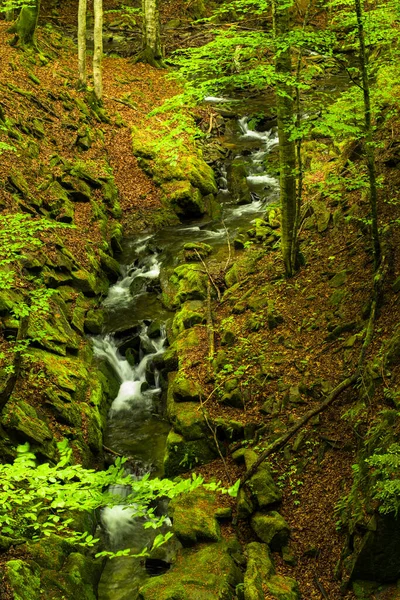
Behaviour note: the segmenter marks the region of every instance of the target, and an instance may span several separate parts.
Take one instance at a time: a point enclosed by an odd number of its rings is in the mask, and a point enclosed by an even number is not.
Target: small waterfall
[[[151,403],[152,396],[161,390],[155,387],[141,391],[146,383],[146,375],[147,367],[156,356],[164,352],[166,341],[165,327],[160,337],[155,339],[150,339],[147,334],[148,326],[143,325],[140,335],[142,348],[145,345],[147,349],[151,349],[151,352],[146,353],[141,349],[141,358],[138,364],[134,366],[130,365],[127,359],[121,356],[115,338],[109,334],[103,337],[93,338],[93,345],[95,356],[106,360],[114,370],[121,383],[117,397],[114,400],[110,408],[111,417],[115,413],[125,410],[129,410],[132,405],[142,405],[147,408]]]

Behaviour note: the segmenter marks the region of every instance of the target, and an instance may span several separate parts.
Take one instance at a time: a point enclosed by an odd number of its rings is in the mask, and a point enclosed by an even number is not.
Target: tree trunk
[[[94,90],[96,99],[100,102],[102,99],[102,67],[103,45],[103,34],[102,30],[103,26],[103,7],[102,0],[94,0],[94,43],[93,66]]]
[[[273,0],[273,21],[275,44],[275,67],[277,75],[276,97],[279,145],[280,175],[280,194],[282,218],[281,246],[286,275],[291,278],[298,266],[297,217],[298,208],[296,194],[296,163],[295,142],[290,139],[294,125],[294,111],[293,90],[288,80],[291,76],[291,52],[284,39],[285,35],[290,32],[290,16],[289,7],[280,8],[280,0]]]
[[[40,0],[37,0],[33,6],[22,6],[19,16],[15,23],[8,31],[11,33],[15,33],[15,37],[12,43],[13,46],[17,45],[22,48],[27,47],[31,47],[36,48],[37,43],[36,40],[36,32],[40,10]]]
[[[87,83],[86,51],[86,27],[87,5],[87,0],[79,0],[78,15],[78,60],[79,82],[81,86],[86,87]]]
[[[365,45],[365,39],[363,21],[363,12],[360,0],[354,0],[357,18],[358,35],[360,52],[359,57],[363,86],[364,108],[365,136],[365,140],[364,144],[369,176],[370,198],[370,204],[372,220],[372,237],[374,264],[375,271],[378,269],[381,257],[381,251],[378,227],[377,208],[377,187],[376,176],[375,153],[373,142],[373,133],[371,117],[371,106],[370,91],[368,73],[368,62]]]
[[[160,21],[158,5],[158,0],[142,0],[143,20],[143,48],[138,60],[149,64],[156,67],[163,67],[160,30]]]

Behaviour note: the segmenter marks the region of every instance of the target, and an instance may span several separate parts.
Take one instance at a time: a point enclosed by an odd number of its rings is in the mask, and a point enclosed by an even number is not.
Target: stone
[[[172,331],[174,336],[176,336],[183,331],[192,327],[198,324],[204,323],[206,318],[205,313],[204,302],[197,300],[193,300],[182,303],[180,310],[175,315],[172,324]]]
[[[171,388],[174,400],[177,402],[194,402],[198,403],[202,394],[202,388],[198,382],[180,373],[174,378]]]
[[[225,329],[222,331],[221,340],[221,345],[232,346],[234,343],[236,339],[236,334],[230,329]]]
[[[170,385],[169,387],[167,401],[167,415],[169,420],[172,424],[176,432],[183,436],[186,442],[187,441],[201,440],[205,438],[209,438],[210,432],[202,412],[197,409],[197,405],[192,402],[175,402],[173,398],[173,393]]]
[[[266,585],[267,589],[272,596],[278,600],[300,600],[301,597],[299,589],[298,584],[294,579],[277,575],[273,575],[267,582]]]
[[[19,559],[7,561],[5,567],[5,573],[7,582],[15,600],[40,600],[41,592],[40,571],[39,566],[32,562],[29,563]]]
[[[297,405],[298,404],[304,404],[305,402],[300,390],[300,386],[299,385],[295,385],[290,387],[286,395],[286,396],[285,400],[291,404]]]
[[[333,288],[338,288],[345,284],[347,279],[347,272],[346,270],[342,270],[334,275],[329,281],[329,286]]]
[[[193,186],[190,181],[186,180],[178,181],[174,180],[162,184],[162,187],[164,202],[172,208],[177,215],[186,218],[194,218],[202,216],[205,212],[205,205],[200,190]]]
[[[162,333],[162,329],[163,325],[161,321],[159,320],[153,320],[147,329],[147,333],[148,337],[152,339],[160,337]]]
[[[164,460],[164,471],[166,477],[172,477],[180,474],[192,468],[212,461],[219,455],[213,442],[208,439],[202,439],[191,441],[187,441],[179,434],[172,429],[167,438]]]
[[[264,600],[265,596],[263,588],[267,581],[275,574],[275,570],[268,546],[264,544],[256,542],[252,542],[246,545],[246,552],[248,557],[246,571],[244,577],[244,600]]]
[[[240,488],[238,493],[237,500],[237,518],[240,520],[245,520],[249,518],[254,511],[254,507],[251,499],[245,489]]]
[[[318,232],[321,233],[327,230],[331,217],[331,213],[324,202],[320,200],[316,199],[311,202],[311,207],[312,207]]]
[[[181,495],[176,498],[171,500],[168,510],[168,515],[173,519],[173,532],[184,546],[190,546],[200,542],[206,541],[217,542],[221,540],[221,533],[219,524],[217,520],[217,516],[220,510],[216,494],[201,487],[193,491]]]
[[[212,252],[212,247],[208,244],[200,242],[189,242],[184,244],[183,248],[185,261],[190,262],[197,262],[209,256]]]
[[[232,266],[227,272],[225,275],[225,283],[228,289],[229,288],[230,288],[237,283],[238,283],[239,279],[239,270],[237,265],[236,263],[232,265]]]
[[[222,398],[218,400],[221,404],[225,405],[242,410],[244,409],[244,402],[242,394],[238,388],[228,393],[223,394]]]
[[[84,322],[84,330],[95,335],[101,334],[102,332],[105,321],[105,317],[103,309],[90,309],[87,313]]]
[[[175,287],[176,291],[172,301],[174,306],[180,305],[189,300],[205,300],[207,296],[207,283],[208,279],[201,264],[185,264],[176,268],[170,279],[171,284]]]
[[[274,481],[268,464],[264,461],[258,468],[255,474],[250,479],[247,484],[252,496],[252,499],[258,508],[263,509],[268,507],[281,501],[282,497],[282,493],[276,485]],[[259,457],[253,450],[248,449],[244,453],[244,457],[246,468],[246,470],[249,470]]]
[[[288,545],[290,534],[290,530],[288,525],[284,518],[276,511],[270,511],[272,512],[264,513],[258,512],[254,514],[251,520],[251,527],[258,537],[265,543],[269,545],[272,551],[279,551],[284,546]]]
[[[178,554],[176,561],[166,574],[149,579],[139,590],[139,600],[197,600],[234,600],[236,586],[242,582],[242,573],[231,556],[228,547],[225,542],[218,542],[198,548],[184,548]]]

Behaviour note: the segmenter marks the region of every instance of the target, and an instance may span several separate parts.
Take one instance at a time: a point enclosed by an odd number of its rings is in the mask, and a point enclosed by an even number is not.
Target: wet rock
[[[138,353],[140,349],[141,345],[141,338],[139,334],[135,333],[135,334],[122,341],[123,342],[118,345],[118,350],[121,354],[126,356],[127,349],[131,349]]]
[[[283,546],[287,546],[289,540],[290,532],[289,526],[283,517],[277,511],[272,511],[265,514],[259,512],[254,514],[251,520],[251,527],[258,537],[264,542],[270,546],[271,550],[276,551],[280,550]]]
[[[189,242],[184,245],[183,249],[184,257],[185,261],[190,262],[197,262],[208,257],[212,252],[212,248],[209,244],[198,242]]]
[[[163,324],[160,320],[155,320],[151,322],[151,323],[148,327],[147,332],[147,336],[151,339],[155,338],[159,338],[162,334]]]
[[[101,334],[104,326],[105,318],[104,311],[101,309],[92,309],[87,312],[84,322],[84,329],[88,332],[96,335]]]
[[[187,180],[181,181],[173,181],[167,182],[162,185],[162,189],[164,196],[164,202],[172,208],[177,215],[186,218],[196,218],[201,216],[205,213],[206,207],[200,190],[195,187]]]
[[[128,362],[131,366],[136,366],[139,361],[139,352],[133,348],[128,348],[125,353],[125,357]]]
[[[240,159],[236,159],[231,164],[228,171],[229,188],[234,199],[239,205],[248,204],[252,203],[252,196],[247,181],[247,173],[244,164]]]

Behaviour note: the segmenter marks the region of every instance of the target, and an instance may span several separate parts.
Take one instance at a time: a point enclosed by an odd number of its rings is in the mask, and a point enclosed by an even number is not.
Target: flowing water
[[[104,444],[113,451],[128,457],[131,476],[137,478],[148,472],[162,476],[162,461],[165,443],[170,427],[161,414],[160,405],[161,386],[159,374],[153,363],[155,358],[166,350],[165,321],[173,315],[160,302],[160,278],[163,268],[177,265],[179,252],[186,242],[208,242],[215,250],[227,245],[227,232],[233,238],[241,228],[249,228],[252,219],[262,215],[265,204],[278,200],[278,181],[266,170],[267,157],[277,146],[277,130],[256,131],[249,128],[249,118],[245,116],[239,119],[225,140],[230,149],[226,163],[220,165],[218,176],[219,191],[218,198],[223,207],[223,221],[212,222],[204,219],[124,241],[121,259],[121,279],[110,290],[104,302],[108,317],[105,334],[92,338],[95,356],[109,364],[119,382],[119,391],[111,405]],[[121,499],[121,504],[103,510],[101,516],[105,547],[114,551],[126,548],[140,549],[153,541],[154,531],[143,528],[143,518],[135,518],[135,506],[124,507],[123,499],[129,491],[119,485],[109,491]],[[132,598],[135,589],[148,575],[137,559],[123,557],[108,561],[99,584],[99,600],[127,600]],[[238,160],[244,165],[252,202],[238,206],[231,188],[229,173],[232,163]]]

